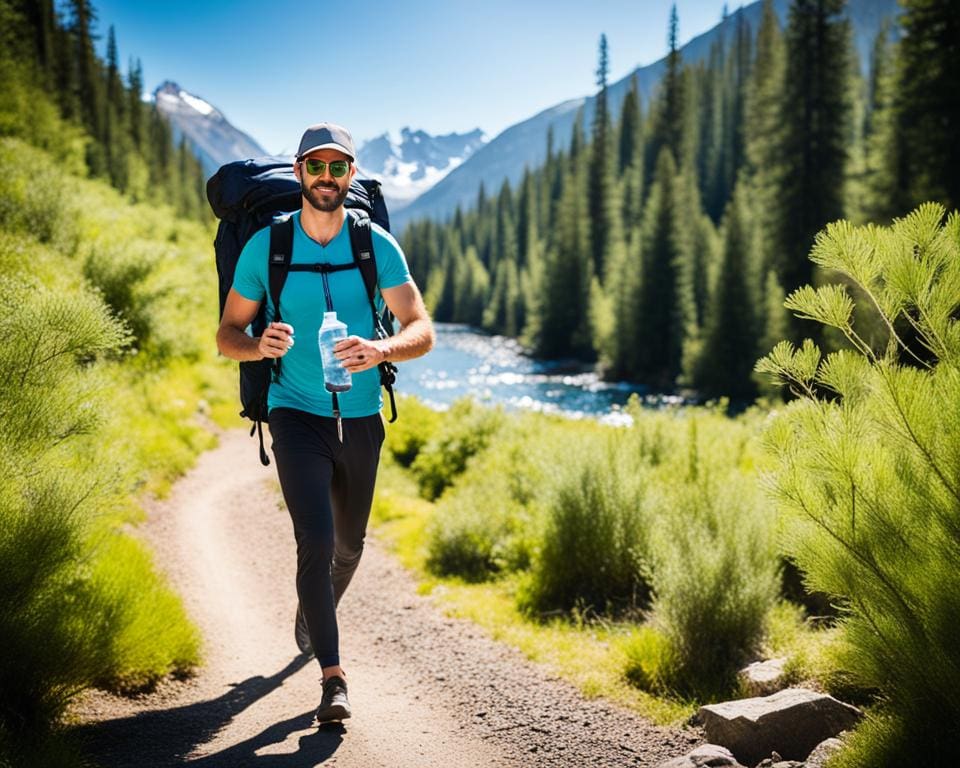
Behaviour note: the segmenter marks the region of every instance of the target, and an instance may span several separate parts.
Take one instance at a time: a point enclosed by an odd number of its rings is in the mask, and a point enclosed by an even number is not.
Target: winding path
[[[293,638],[295,556],[291,525],[282,506],[273,468],[260,468],[253,442],[239,430],[223,433],[219,447],[205,454],[165,501],[150,505],[148,521],[140,529],[203,635],[205,664],[193,680],[165,682],[155,694],[124,699],[97,692],[86,697],[75,712],[83,723],[77,730],[90,755],[104,768],[154,768],[185,765],[207,768],[306,768],[322,764],[344,768],[469,768],[473,766],[650,766],[688,751],[700,738],[695,731],[659,728],[618,707],[584,697],[513,650],[490,640],[471,623],[446,617],[427,598],[417,595],[414,581],[371,536],[359,570],[341,605],[341,642],[354,716],[343,724],[316,727],[311,721],[319,696],[317,663],[297,654]]]

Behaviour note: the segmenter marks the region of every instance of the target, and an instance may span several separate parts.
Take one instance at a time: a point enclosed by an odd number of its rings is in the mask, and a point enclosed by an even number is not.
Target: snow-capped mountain
[[[386,133],[364,143],[358,150],[357,165],[362,174],[381,180],[383,192],[391,212],[399,211],[450,173],[486,143],[486,138],[480,129],[461,134],[453,133],[434,137],[421,130],[415,130],[404,127],[398,141]]]
[[[185,136],[199,158],[206,173],[210,176],[223,164],[231,161],[268,154],[254,139],[228,122],[220,111],[203,99],[188,92],[175,83],[166,81],[154,91],[154,99],[158,109],[169,121],[173,129],[176,141]]]

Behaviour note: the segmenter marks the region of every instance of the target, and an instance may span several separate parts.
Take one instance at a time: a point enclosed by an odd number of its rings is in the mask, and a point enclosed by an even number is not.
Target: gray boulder
[[[805,764],[801,761],[783,760],[779,754],[774,752],[771,757],[764,760],[759,763],[755,768],[805,768]]]
[[[763,696],[771,694],[785,687],[785,678],[784,669],[787,659],[783,657],[764,661],[756,662],[739,671],[738,676],[743,691],[750,696]]]
[[[728,748],[740,762],[753,766],[776,751],[783,759],[803,761],[823,741],[851,728],[863,715],[860,711],[827,695],[800,688],[783,690],[768,697],[758,697],[704,706],[699,711],[707,739],[711,742]]]
[[[843,743],[840,739],[834,738],[829,738],[818,745],[808,757],[805,764],[805,768],[824,768],[826,761],[842,748]]]
[[[660,764],[657,768],[745,768],[734,757],[729,750],[724,747],[713,744],[706,744],[698,747],[686,755]]]

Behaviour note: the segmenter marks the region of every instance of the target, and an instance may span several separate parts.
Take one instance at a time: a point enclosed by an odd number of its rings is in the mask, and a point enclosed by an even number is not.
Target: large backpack
[[[302,206],[301,187],[293,172],[293,159],[284,157],[265,157],[228,163],[220,168],[207,182],[207,197],[213,211],[220,221],[214,245],[219,282],[219,311],[222,318],[227,295],[232,286],[236,267],[242,248],[254,233],[267,226],[271,226],[269,255],[270,295],[279,317],[280,294],[291,267],[293,228],[289,214]],[[371,220],[389,231],[388,212],[377,181],[354,177],[344,204],[348,211],[347,222],[354,262],[337,268],[358,268],[363,279],[373,315],[376,334],[380,339],[393,333],[392,319],[388,311],[378,314],[374,299],[377,278],[375,257],[370,226]],[[270,383],[280,375],[282,358],[239,363],[241,415],[252,421],[251,436],[256,432],[259,436],[261,463],[270,464],[263,443],[262,425],[267,419],[267,396]],[[397,367],[385,361],[379,365],[381,383],[388,393],[391,406],[391,423],[397,418],[393,388]],[[263,302],[251,328],[253,335],[261,335],[266,325],[266,302]],[[318,267],[322,265],[293,265],[292,270]]]

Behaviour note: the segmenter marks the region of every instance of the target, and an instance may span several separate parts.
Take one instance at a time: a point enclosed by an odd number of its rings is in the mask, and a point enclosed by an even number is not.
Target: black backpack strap
[[[270,298],[274,308],[274,322],[282,322],[280,303],[280,297],[291,267],[293,235],[293,217],[287,216],[272,222],[270,232],[270,245],[268,259],[268,273]],[[281,373],[281,358],[275,358],[273,365],[273,380],[277,380]]]
[[[347,214],[351,246],[354,260],[361,272],[373,318],[375,333],[378,339],[385,339],[389,334],[376,308],[375,293],[378,279],[375,255],[372,239],[371,219],[367,213],[358,209],[349,209]],[[385,361],[378,365],[381,384],[388,394],[391,408],[391,416],[388,420],[391,424],[397,420],[397,413],[393,385],[396,380],[397,367],[392,363]]]
[[[360,270],[366,290],[372,313],[375,319],[375,326],[379,326],[378,315],[375,304],[375,293],[377,282],[377,274],[376,263],[372,240],[371,220],[366,213],[356,209],[350,209],[348,213],[348,222],[351,245],[354,261]],[[381,328],[376,327],[378,335]]]
[[[270,229],[269,266],[269,293],[275,312],[274,321],[281,322],[280,303],[280,296],[289,272],[292,258],[293,228],[292,217],[287,216],[273,222]]]
[[[288,216],[271,223],[268,263],[269,295],[274,307],[274,321],[281,321],[280,308],[280,296],[288,275],[292,256],[293,224],[292,219]],[[264,384],[264,390],[258,398],[260,406],[254,417],[254,423],[251,429],[251,437],[255,431],[258,437],[261,463],[265,466],[271,464],[265,449],[262,424],[267,419],[266,406],[266,390],[268,385]],[[276,380],[280,374],[280,359],[276,358],[272,363],[271,379]]]

